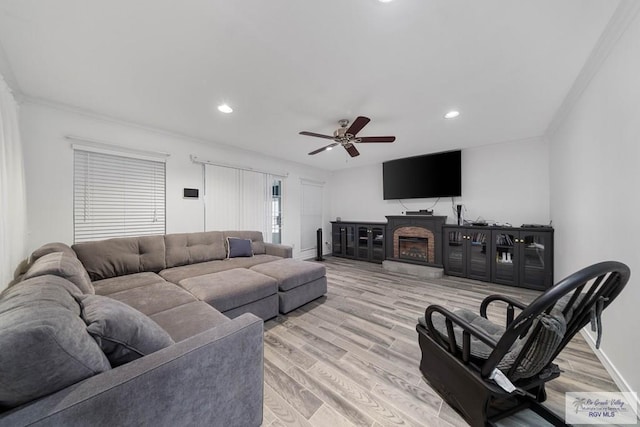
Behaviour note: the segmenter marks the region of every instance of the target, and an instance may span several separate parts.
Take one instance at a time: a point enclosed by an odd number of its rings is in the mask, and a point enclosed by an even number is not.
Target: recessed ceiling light
[[[444,115],[444,118],[449,119],[455,118],[459,116],[461,112],[453,110],[448,112]]]
[[[225,104],[222,104],[217,107],[220,112],[225,113],[232,113],[233,111],[233,110],[229,105]]]
[[[393,1],[391,0],[377,0],[382,3],[387,3]]]
[[[327,147],[326,150],[331,150],[334,148],[332,147]]]

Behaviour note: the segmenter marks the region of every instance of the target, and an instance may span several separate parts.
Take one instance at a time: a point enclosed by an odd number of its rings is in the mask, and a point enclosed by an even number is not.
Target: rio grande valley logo
[[[636,393],[614,392],[568,392],[566,395],[566,404],[565,411],[567,423],[582,424],[637,424],[636,410],[637,406],[637,398]]]

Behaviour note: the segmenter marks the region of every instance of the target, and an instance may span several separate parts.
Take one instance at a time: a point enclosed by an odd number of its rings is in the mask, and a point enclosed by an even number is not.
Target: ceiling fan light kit
[[[348,128],[349,120],[345,119],[339,120],[339,128],[334,131],[333,136],[326,135],[305,131],[300,132],[301,135],[316,137],[333,140],[334,142],[307,154],[314,155],[324,151],[329,150],[338,145],[342,145],[351,157],[357,157],[360,153],[353,143],[391,143],[395,141],[395,136],[385,136],[355,137],[370,121],[368,117],[358,116]]]

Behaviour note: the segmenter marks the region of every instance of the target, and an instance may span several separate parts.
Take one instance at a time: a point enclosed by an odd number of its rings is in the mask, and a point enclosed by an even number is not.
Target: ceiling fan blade
[[[390,143],[395,141],[396,137],[394,136],[374,136],[370,137],[360,137],[358,142],[369,143]]]
[[[311,132],[303,131],[302,131],[298,133],[301,135],[316,137],[328,139],[332,139],[333,141],[334,137],[333,136],[325,135]]]
[[[362,116],[358,116],[347,130],[346,133],[349,134],[354,135],[354,136],[368,124],[370,120],[369,118]]]
[[[337,145],[339,145],[339,143],[333,143],[313,151],[307,154],[310,155],[314,155],[332,148]]]
[[[344,147],[348,153],[351,157],[355,157],[359,155],[360,154],[359,152],[353,144],[349,143],[349,144],[344,145]]]

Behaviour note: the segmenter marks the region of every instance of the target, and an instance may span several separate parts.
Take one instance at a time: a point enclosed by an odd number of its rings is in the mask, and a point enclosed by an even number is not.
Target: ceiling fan
[[[358,116],[348,128],[349,120],[343,119],[338,122],[340,127],[334,131],[333,136],[325,135],[306,131],[302,131],[298,134],[333,140],[334,142],[307,154],[314,155],[326,150],[329,150],[338,145],[342,145],[351,157],[355,157],[360,154],[353,143],[390,143],[395,141],[395,136],[380,136],[356,137],[357,133],[369,123],[370,119],[363,116]]]

